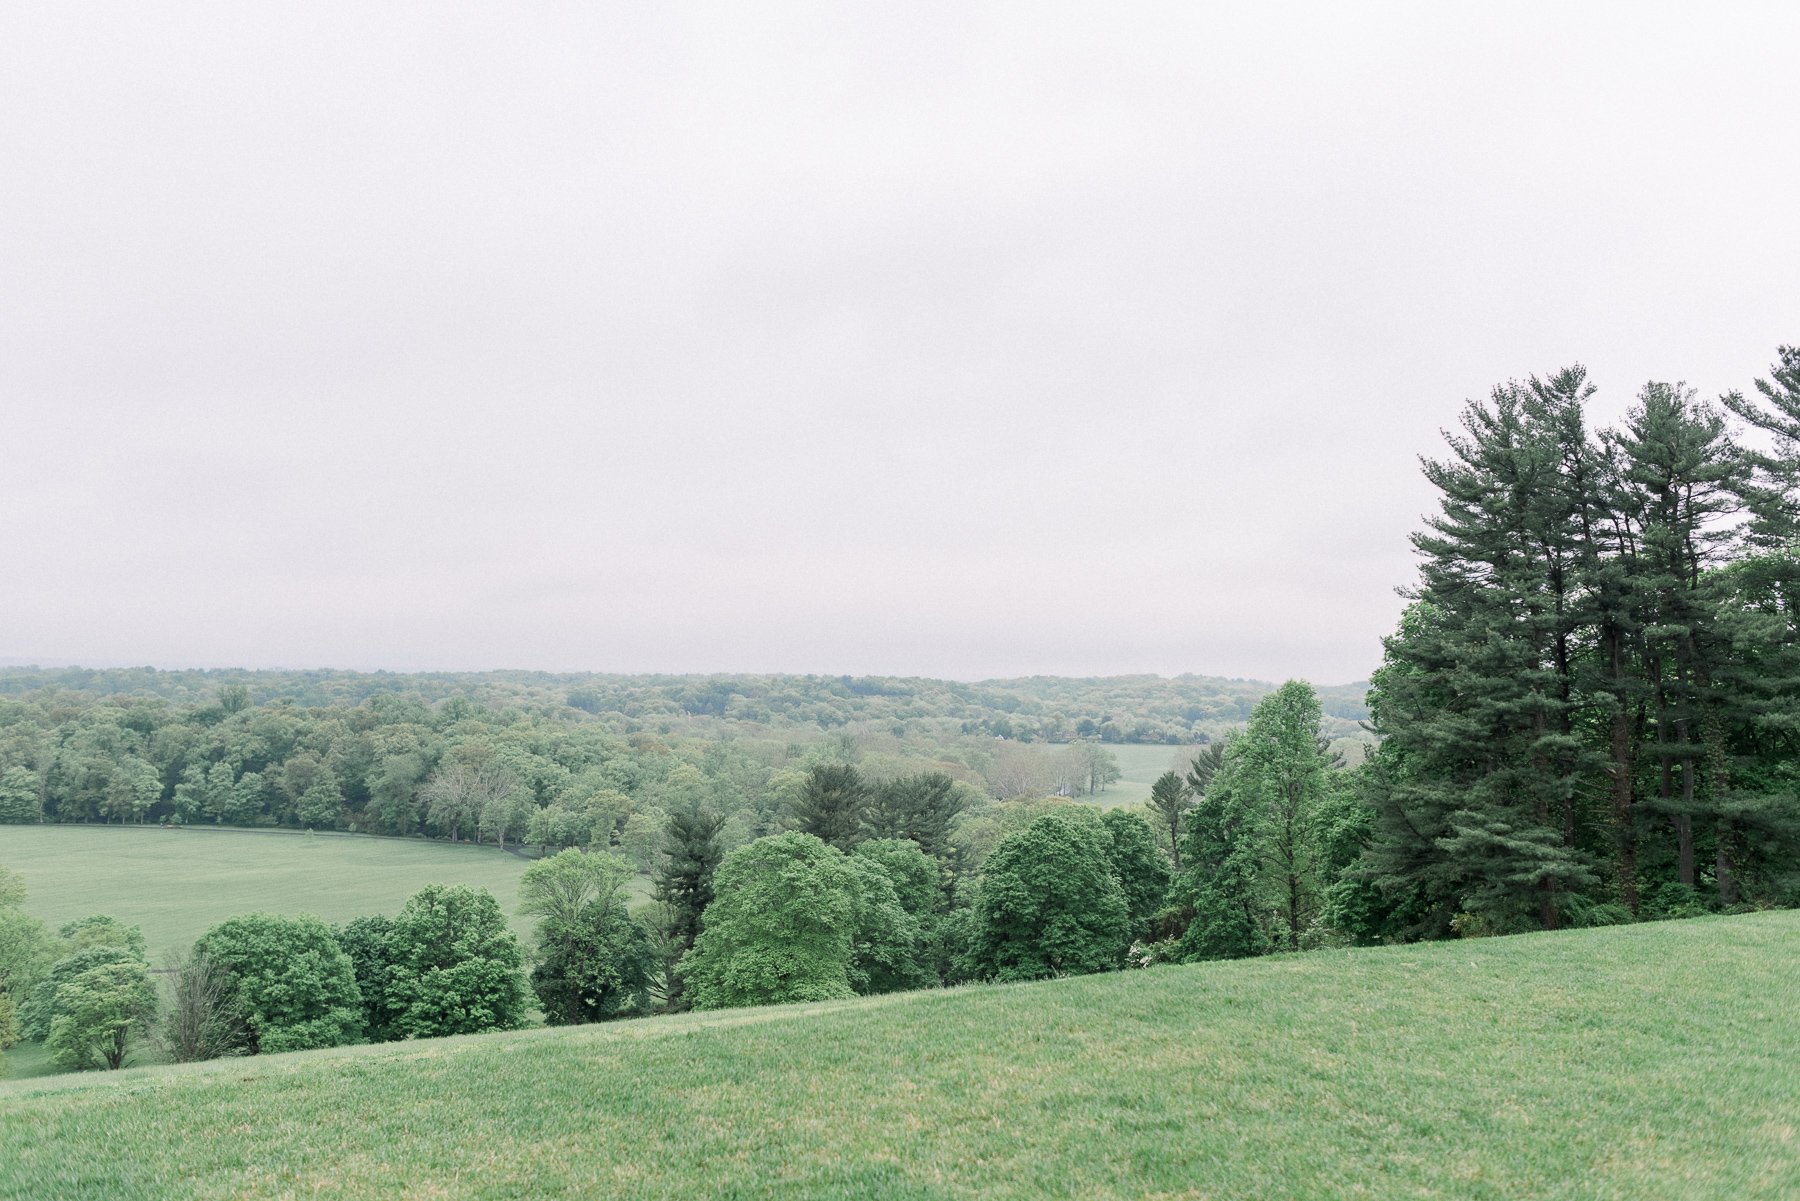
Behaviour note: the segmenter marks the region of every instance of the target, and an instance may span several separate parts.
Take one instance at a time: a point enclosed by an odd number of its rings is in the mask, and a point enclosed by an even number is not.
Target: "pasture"
[[[187,945],[213,925],[236,914],[256,910],[288,914],[311,912],[332,923],[365,914],[397,912],[408,895],[429,883],[461,884],[491,890],[523,938],[530,926],[517,917],[517,881],[530,859],[494,847],[363,835],[194,827],[38,825],[0,827],[0,864],[23,874],[28,889],[25,910],[53,927],[88,914],[105,913],[142,927],[153,964],[164,951]]]
[[[1800,1194],[1800,1021],[1800,912],[1780,913],[1160,968],[1150,971],[330,1051],[0,1083],[0,1198],[565,1197],[679,1198],[1319,1198],[1786,1199]]]
[[[1135,805],[1149,799],[1152,783],[1165,772],[1174,769],[1185,774],[1186,766],[1198,748],[1167,745],[1111,744],[1105,747],[1117,760],[1121,773],[1119,780],[1089,799],[1104,806]]]

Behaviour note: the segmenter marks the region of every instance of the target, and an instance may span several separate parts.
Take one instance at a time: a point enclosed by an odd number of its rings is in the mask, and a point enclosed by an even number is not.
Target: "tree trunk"
[[[1290,926],[1289,931],[1290,950],[1295,952],[1299,951],[1298,936],[1298,917],[1300,905],[1300,881],[1298,875],[1290,870],[1288,875],[1289,911]]]
[[[1635,742],[1632,736],[1630,715],[1621,698],[1612,720],[1613,780],[1613,820],[1616,851],[1616,865],[1622,901],[1635,919],[1638,915],[1637,852],[1633,813]]]
[[[1678,862],[1678,876],[1681,884],[1693,887],[1696,882],[1695,848],[1692,816],[1695,796],[1694,781],[1694,761],[1689,755],[1682,760],[1682,810],[1676,817],[1675,826],[1677,838]]]
[[[1719,901],[1722,906],[1731,906],[1737,904],[1740,898],[1735,872],[1735,865],[1732,854],[1733,836],[1732,824],[1727,820],[1721,820],[1718,824],[1716,835],[1717,845],[1715,866]]]

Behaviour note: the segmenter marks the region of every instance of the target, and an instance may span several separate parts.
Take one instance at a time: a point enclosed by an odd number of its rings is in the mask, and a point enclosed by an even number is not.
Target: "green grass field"
[[[355,835],[230,829],[46,825],[0,827],[0,864],[23,874],[27,888],[26,910],[54,927],[87,914],[105,913],[142,927],[154,963],[166,949],[187,945],[216,923],[242,912],[313,913],[333,923],[369,913],[395,913],[410,894],[430,882],[489,888],[522,936],[529,928],[516,916],[518,879],[529,861],[494,847]]]
[[[1786,1199],[1800,1194],[1800,913],[1784,913],[1155,969],[1145,972],[333,1051],[0,1084],[0,1198],[570,1197],[677,1198],[1347,1198]]]
[[[1179,766],[1184,771],[1196,748],[1164,745],[1115,745],[1105,747],[1116,757],[1122,775],[1118,781],[1094,796],[1092,800],[1105,806],[1134,805],[1149,799],[1152,783],[1165,772]]]

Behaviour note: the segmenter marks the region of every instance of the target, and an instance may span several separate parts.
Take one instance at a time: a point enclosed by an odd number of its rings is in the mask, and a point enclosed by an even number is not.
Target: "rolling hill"
[[[0,1086],[0,1198],[442,1197],[1123,1198],[1787,1198],[1800,1194],[1800,1053],[1800,913],[1783,913],[1305,955],[804,1005],[23,1081]]]

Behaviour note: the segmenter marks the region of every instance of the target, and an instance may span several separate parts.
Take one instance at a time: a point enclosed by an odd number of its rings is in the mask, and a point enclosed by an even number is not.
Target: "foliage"
[[[41,921],[25,913],[22,908],[26,893],[22,876],[4,867],[0,867],[0,1020],[0,1051],[16,1042],[21,1035],[22,1009],[57,956],[56,945]]]
[[[353,965],[326,924],[311,915],[292,917],[253,912],[232,918],[209,930],[195,945],[195,953],[229,975],[234,987],[234,999],[245,1017],[247,1049],[252,1053],[269,1053],[339,1045],[360,1040],[364,1032],[362,1002]]]
[[[1154,782],[1148,804],[1166,834],[1169,852],[1175,870],[1180,871],[1180,844],[1182,820],[1187,811],[1192,808],[1197,791],[1190,790],[1188,785],[1175,771],[1167,771]]]
[[[391,986],[397,960],[397,951],[394,944],[394,919],[377,914],[357,917],[334,928],[333,934],[351,964],[362,1008],[364,1036],[371,1042],[391,1041],[404,1037],[398,1025],[405,1000]]]
[[[725,821],[722,816],[694,806],[680,808],[668,815],[664,836],[664,856],[656,876],[654,898],[667,908],[665,970],[669,973],[672,989],[664,1003],[674,1008],[683,1004],[683,975],[675,969],[681,958],[694,946],[701,929],[703,916],[715,898],[715,874],[725,854],[718,838]]]
[[[529,867],[521,881],[521,911],[539,916],[536,960],[531,973],[532,986],[550,1024],[605,1020],[634,1013],[649,1012],[649,987],[655,961],[647,931],[628,914],[623,893],[632,868],[613,856],[566,850]]]
[[[819,764],[811,767],[794,802],[793,816],[799,832],[812,835],[842,851],[849,851],[862,836],[865,811],[870,801],[870,790],[857,768],[844,764]]]
[[[57,998],[61,988],[83,972],[113,963],[144,960],[144,941],[137,927],[124,925],[111,917],[96,915],[65,924],[54,941],[35,941],[31,951],[40,966],[52,959],[47,971],[33,972],[30,993],[22,993],[18,1006],[19,1027],[26,1038],[47,1039],[56,1013]]]
[[[57,987],[46,1044],[57,1065],[72,1071],[101,1066],[116,1070],[123,1065],[133,1038],[140,1034],[155,1013],[156,993],[143,960],[128,957],[84,969]]]
[[[1029,985],[900,995],[740,1016],[690,1013],[620,1027],[553,1030],[234,1064],[229,1072],[164,1072],[135,1081],[34,1080],[0,1085],[0,1195],[12,1201],[67,1196],[76,1170],[89,1194],[128,1199],[322,1193],[348,1199],[416,1195],[662,1198],[716,1196],[722,1161],[740,1195],[899,1201],[956,1191],[1003,1201],[1046,1196],[1338,1197],[1353,1180],[1372,1197],[1787,1201],[1797,1178],[1789,1127],[1800,1106],[1800,1031],[1787,1006],[1800,913],[1772,914],[1246,962],[1172,966]],[[72,1165],[71,1147],[130,1146],[131,1155],[89,1155]],[[693,1140],[694,1154],[674,1154],[659,1130]],[[1619,1146],[1678,1148],[1679,1156],[1616,1153]]]
[[[846,861],[853,877],[852,954],[847,976],[851,989],[860,994],[883,993],[921,987],[936,982],[928,960],[925,927],[901,900],[895,880],[883,859],[853,853]]]
[[[1101,826],[1056,815],[1040,817],[1023,830],[1002,840],[987,860],[974,915],[974,960],[983,976],[1003,980],[1018,980],[1110,970],[1120,967],[1130,939],[1131,916],[1128,902],[1109,860],[1107,835]]]
[[[1722,413],[1679,384],[1648,383],[1618,428],[1590,434],[1583,410],[1593,390],[1580,368],[1501,387],[1467,408],[1447,459],[1426,464],[1441,510],[1414,539],[1423,563],[1415,601],[1388,642],[1371,694],[1373,725],[1385,738],[1370,777],[1372,817],[1365,852],[1346,878],[1369,884],[1389,913],[1366,912],[1362,925],[1414,937],[1558,927],[1613,910],[1649,917],[1644,900],[1669,884],[1709,892],[1709,907],[1800,902],[1800,796],[1790,767],[1800,746],[1800,563],[1792,554],[1796,492],[1793,357],[1788,351],[1756,398],[1726,397],[1727,406],[1773,435],[1774,454],[1733,446]]]
[[[522,952],[492,894],[462,886],[429,885],[409,898],[389,928],[386,946],[390,959],[383,1002],[393,1015],[387,1031],[390,1038],[417,1038],[512,1029],[524,1024],[528,1000],[521,972]]]
[[[894,778],[873,790],[863,817],[865,833],[873,839],[906,839],[915,843],[925,854],[938,859],[946,858],[950,851],[950,835],[953,822],[966,806],[956,782],[943,772],[928,772]]]
[[[1234,746],[1227,749],[1224,764],[1187,817],[1183,837],[1183,871],[1171,887],[1179,939],[1177,953],[1187,960],[1247,957],[1269,950],[1268,932],[1257,902],[1257,884],[1262,865],[1263,833],[1256,789],[1239,786],[1232,771],[1240,754]]]
[[[35,773],[20,764],[0,769],[0,824],[18,824],[39,822],[42,816],[40,783]]]
[[[860,893],[858,876],[841,853],[813,835],[796,832],[761,838],[728,854],[720,865],[715,879],[716,898],[705,912],[702,931],[680,968],[695,1009],[833,999],[854,995],[850,980]]]
[[[1107,834],[1106,851],[1113,875],[1117,879],[1126,902],[1132,939],[1149,937],[1153,917],[1164,907],[1171,880],[1170,864],[1156,844],[1155,835],[1143,819],[1129,810],[1108,809],[1100,820]]]

